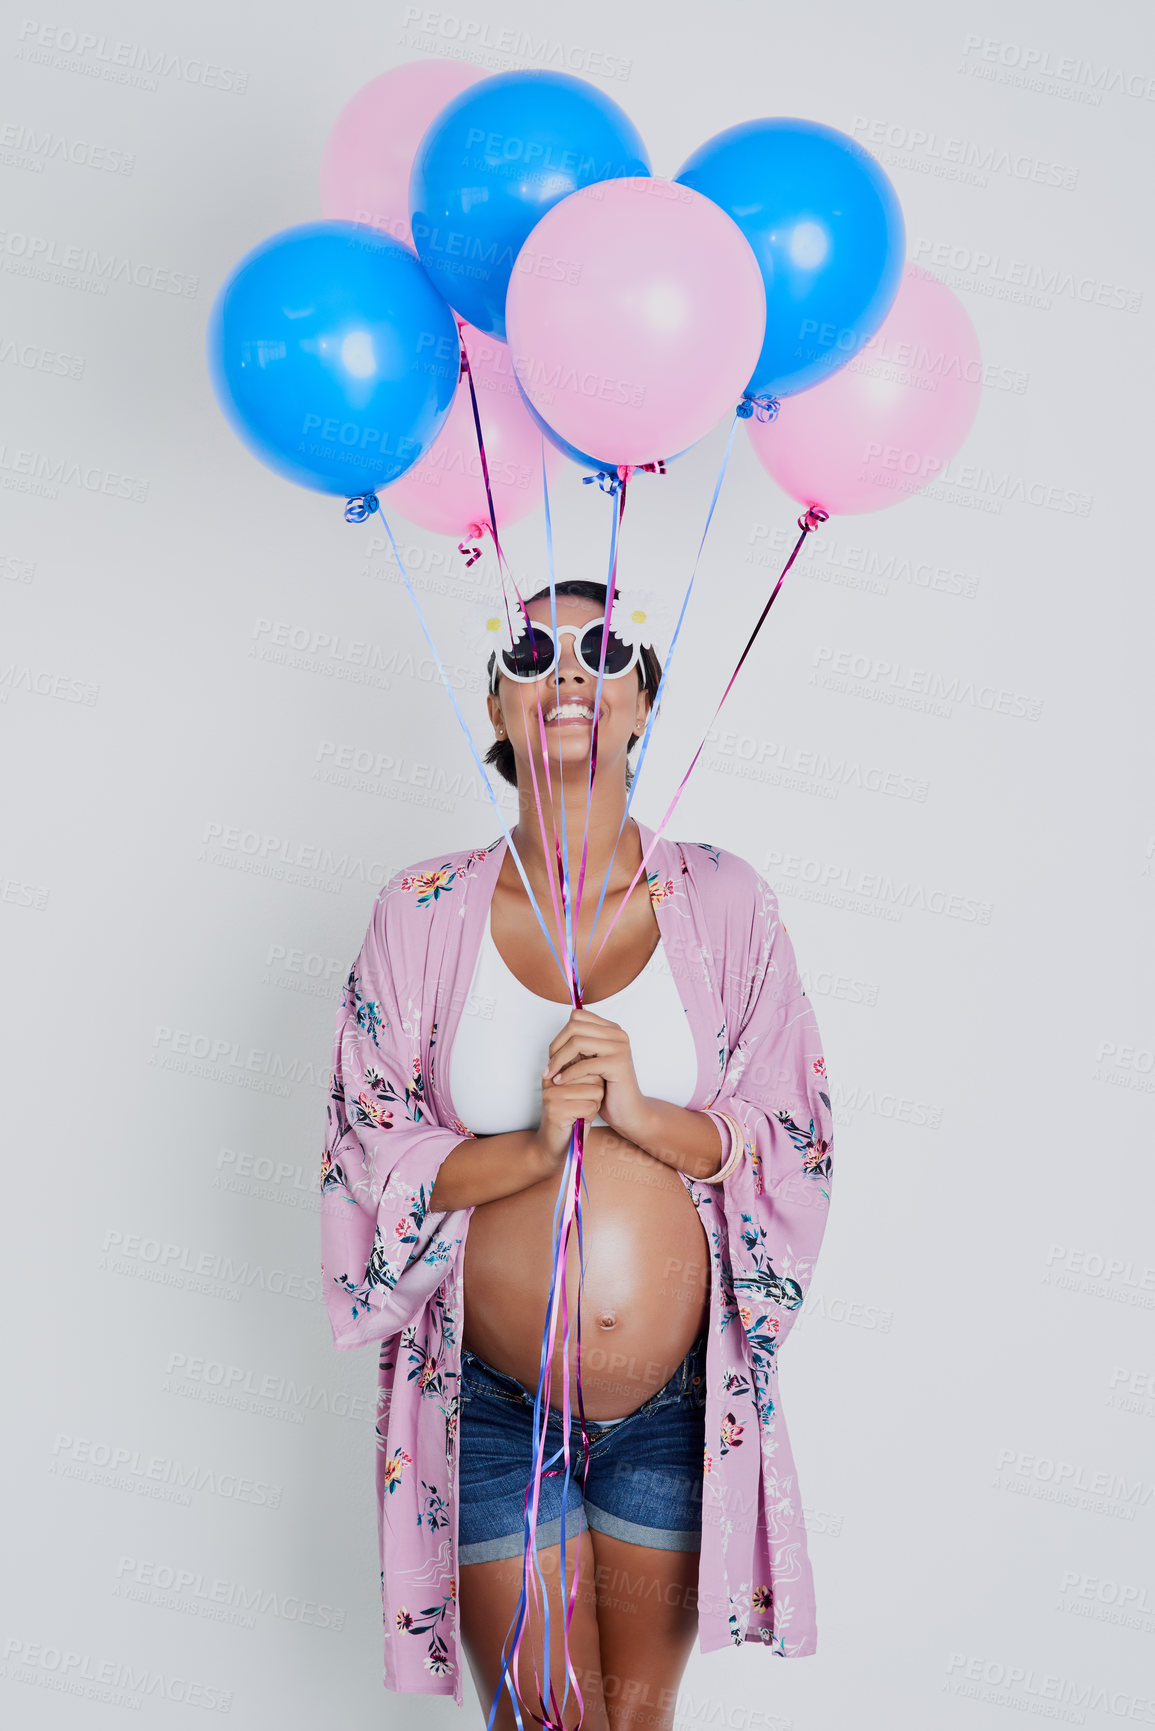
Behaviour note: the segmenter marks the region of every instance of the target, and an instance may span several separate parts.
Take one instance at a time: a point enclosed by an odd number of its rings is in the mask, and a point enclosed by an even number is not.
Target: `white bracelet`
[[[711,1177],[699,1178],[695,1182],[711,1184],[720,1183],[734,1172],[742,1162],[745,1156],[745,1137],[741,1125],[729,1114],[720,1112],[715,1115],[721,1117],[730,1128],[732,1145],[730,1154],[718,1172]]]

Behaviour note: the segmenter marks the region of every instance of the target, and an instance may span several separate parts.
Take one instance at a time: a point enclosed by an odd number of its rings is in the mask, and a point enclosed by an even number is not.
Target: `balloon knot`
[[[458,546],[458,550],[465,556],[467,568],[473,565],[481,556],[482,550],[480,544],[472,545],[469,543],[479,543],[485,533],[493,534],[490,524],[486,522],[470,524],[467,529],[465,538]]]
[[[583,484],[597,484],[603,492],[615,496],[637,471],[663,475],[667,472],[664,458],[657,461],[638,465],[624,464],[618,465],[614,471],[600,470],[594,474],[583,477]]]
[[[746,394],[737,407],[736,412],[740,418],[748,419],[754,416],[762,423],[767,423],[776,419],[780,408],[780,400],[770,394],[753,396]]]
[[[344,515],[346,523],[355,524],[363,522],[372,514],[380,509],[377,493],[370,492],[363,495],[349,498],[345,507]]]
[[[828,520],[828,513],[820,507],[810,507],[798,520],[798,526],[804,533],[816,530],[820,525]]]

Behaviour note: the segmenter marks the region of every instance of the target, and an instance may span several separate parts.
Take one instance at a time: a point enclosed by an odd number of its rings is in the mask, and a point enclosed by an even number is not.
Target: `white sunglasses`
[[[603,619],[595,619],[580,627],[561,624],[554,633],[552,626],[534,621],[527,632],[520,637],[512,650],[506,647],[495,653],[495,663],[490,682],[490,690],[495,692],[498,672],[516,682],[533,683],[553,671],[559,652],[559,640],[567,634],[572,637],[575,657],[584,670],[597,677],[602,649]],[[608,635],[602,672],[604,679],[622,678],[637,665],[641,654],[641,644],[624,642],[611,627]]]

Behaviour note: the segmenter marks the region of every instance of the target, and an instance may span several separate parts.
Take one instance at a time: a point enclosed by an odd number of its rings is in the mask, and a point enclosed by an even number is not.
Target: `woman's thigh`
[[[538,1550],[538,1563],[545,1580],[550,1624],[550,1645],[547,1680],[543,1610],[531,1595],[514,1678],[526,1731],[533,1727],[526,1706],[542,1716],[535,1680],[535,1668],[548,1702],[550,1684],[560,1707],[567,1681],[563,1638],[566,1602],[578,1564],[578,1585],[569,1634],[570,1659],[582,1690],[584,1712],[580,1709],[572,1684],[562,1717],[565,1727],[577,1727],[580,1716],[582,1731],[611,1731],[602,1692],[595,1559],[589,1530],[566,1542],[566,1583],[561,1582],[560,1545]],[[461,1637],[486,1721],[501,1676],[503,1656],[512,1644],[507,1639],[521,1592],[524,1560],[521,1556],[460,1566]],[[516,1723],[505,1683],[494,1724],[496,1731],[515,1731]]]
[[[603,1692],[610,1731],[671,1731],[679,1684],[698,1631],[697,1596],[699,1552],[675,1551],[640,1546],[595,1530],[592,1535],[598,1605],[597,1616]]]

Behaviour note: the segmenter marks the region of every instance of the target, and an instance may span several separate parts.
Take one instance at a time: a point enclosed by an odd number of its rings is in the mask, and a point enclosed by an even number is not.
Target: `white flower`
[[[611,615],[611,629],[624,643],[646,645],[656,648],[667,645],[673,631],[673,618],[665,598],[657,591],[627,583],[618,585],[618,592],[614,600]]]
[[[473,656],[480,657],[483,666],[488,664],[488,657],[500,649],[510,649],[514,641],[525,635],[525,617],[515,596],[510,598],[507,617],[506,598],[501,592],[470,604],[461,620],[461,629]],[[509,632],[512,622],[513,638]]]

